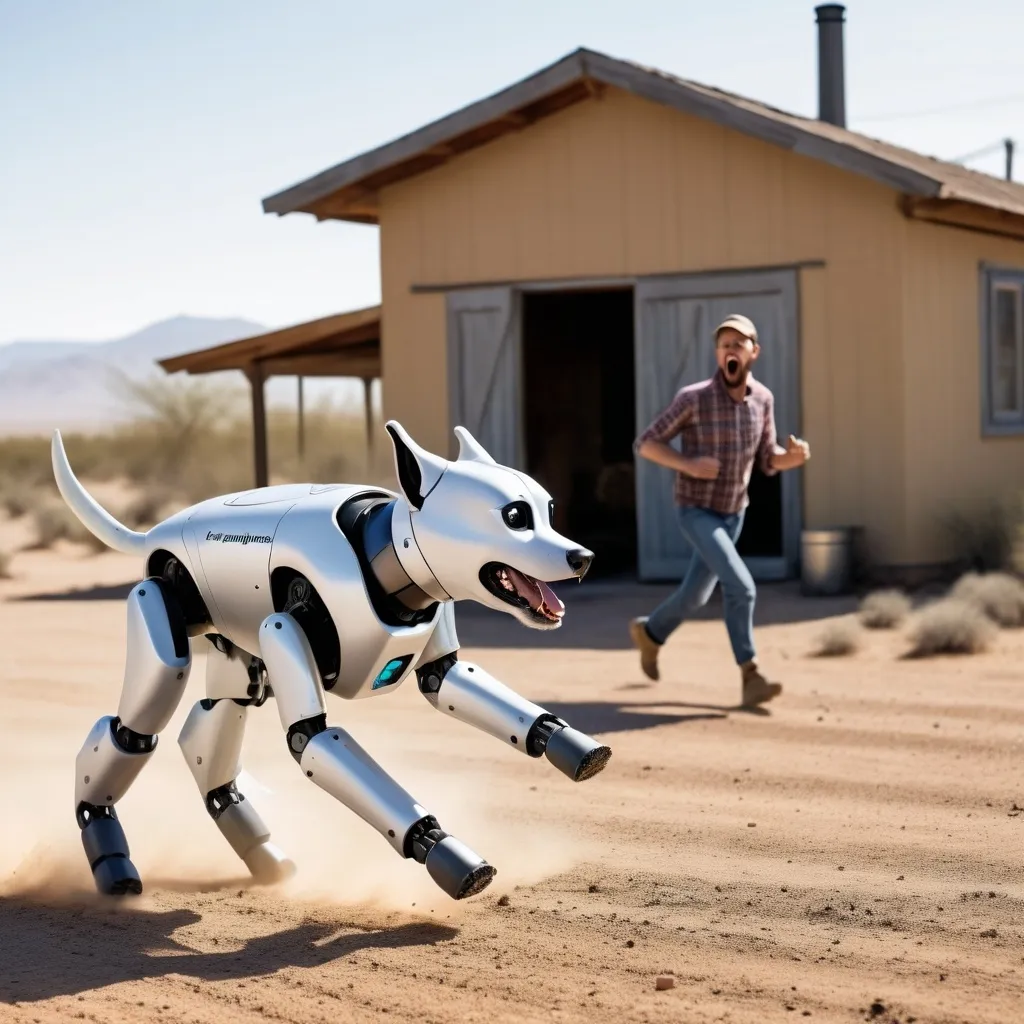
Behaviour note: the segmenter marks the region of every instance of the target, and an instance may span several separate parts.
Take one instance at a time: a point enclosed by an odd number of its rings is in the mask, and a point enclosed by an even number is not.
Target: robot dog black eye
[[[532,508],[528,502],[522,501],[516,501],[505,506],[502,510],[502,516],[505,523],[511,530],[520,531],[533,528],[533,515]]]

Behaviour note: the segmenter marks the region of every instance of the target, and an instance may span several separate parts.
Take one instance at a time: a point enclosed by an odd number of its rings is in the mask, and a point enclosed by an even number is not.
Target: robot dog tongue
[[[415,858],[447,895],[458,900],[481,892],[496,874],[493,867],[449,833],[342,728],[328,724],[326,694],[350,700],[388,694],[411,676],[434,709],[484,732],[532,759],[544,758],[573,781],[587,780],[605,768],[612,751],[459,656],[453,603],[469,599],[514,616],[531,629],[558,629],[566,609],[548,584],[584,577],[594,556],[554,530],[552,497],[527,475],[498,464],[464,428],[456,427],[460,456],[451,462],[421,449],[397,422],[388,422],[400,492],[359,485],[281,485],[215,497],[180,511],[144,533],[130,531],[99,506],[74,477],[57,431],[52,444],[53,471],[63,498],[86,526],[109,546],[142,559],[142,580],[128,596],[125,676],[116,714],[100,717],[85,740],[76,760],[75,809],[84,848],[98,889],[105,894],[140,893],[143,887],[115,808],[151,757],[186,688],[196,642],[207,654],[206,697],[191,708],[178,740],[208,812],[257,882],[280,882],[295,870],[237,784],[246,715],[273,696],[289,750],[305,775],[377,830],[401,858]]]

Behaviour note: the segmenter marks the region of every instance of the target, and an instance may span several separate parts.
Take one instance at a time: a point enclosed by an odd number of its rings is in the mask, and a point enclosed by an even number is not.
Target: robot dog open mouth
[[[510,567],[497,563],[487,563],[480,572],[481,581],[489,592],[507,603],[529,610],[535,619],[546,624],[558,624],[564,615],[565,606],[546,583]]]

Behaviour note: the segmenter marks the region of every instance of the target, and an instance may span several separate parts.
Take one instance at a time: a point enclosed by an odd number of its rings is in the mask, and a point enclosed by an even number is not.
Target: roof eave
[[[316,213],[316,206],[342,188],[352,185],[371,174],[412,159],[433,148],[443,147],[467,132],[514,113],[517,109],[541,100],[585,76],[588,51],[579,49],[526,79],[386,144],[345,161],[262,200],[263,211],[281,216],[295,212]]]
[[[545,69],[505,89],[396,140],[337,165],[263,200],[263,211],[281,216],[296,212],[307,212],[319,220],[338,219],[371,224],[378,223],[376,189],[360,189],[371,176],[394,170],[396,177],[410,176],[445,162],[459,139],[502,119],[514,119],[518,112],[576,84],[586,82],[616,88],[648,100],[734,129],[747,135],[868,178],[911,196],[937,197],[942,189],[940,180],[871,153],[762,114],[727,98],[659,73],[591,50],[579,49]],[[340,194],[347,188],[355,191],[356,202]],[[422,166],[401,169],[415,161]]]

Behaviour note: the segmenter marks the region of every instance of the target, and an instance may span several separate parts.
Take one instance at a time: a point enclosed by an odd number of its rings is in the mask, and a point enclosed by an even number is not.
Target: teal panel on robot
[[[372,689],[380,688],[391,684],[400,675],[406,659],[402,658],[390,661],[380,672],[372,684]]]

